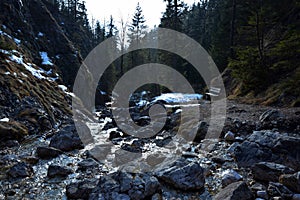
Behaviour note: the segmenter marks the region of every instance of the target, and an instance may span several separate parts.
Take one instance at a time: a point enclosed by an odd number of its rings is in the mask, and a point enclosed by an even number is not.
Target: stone
[[[259,162],[261,163],[257,163],[251,167],[252,173],[254,177],[255,180],[265,181],[269,181],[276,182],[279,180],[279,176],[282,174],[292,173],[296,172],[294,170],[283,165],[269,162]]]
[[[72,173],[73,172],[72,169],[65,167],[55,165],[51,165],[48,167],[48,171],[47,175],[49,178],[60,177],[65,177]]]
[[[279,177],[279,182],[287,187],[291,190],[295,192],[300,193],[300,172],[296,172],[298,173],[290,174],[284,174]]]
[[[113,178],[120,183],[120,192],[124,193],[128,193],[129,197],[132,199],[144,199],[153,195],[158,192],[160,188],[160,184],[156,177],[146,174],[131,174],[122,172],[117,176]]]
[[[201,142],[201,140],[203,140],[206,136],[208,130],[208,126],[209,126],[207,122],[203,121],[201,121],[198,126],[198,129],[195,137],[194,142]]]
[[[99,163],[93,159],[91,158],[87,158],[89,159],[86,159],[78,163],[78,169],[83,170],[85,170],[95,168],[99,166]]]
[[[167,168],[162,170],[157,173],[157,177],[175,188],[183,190],[200,190],[204,188],[205,181],[204,174],[204,170],[198,163],[194,162],[189,163],[180,162],[180,164],[176,163]]]
[[[259,118],[260,122],[268,122],[276,120],[278,120],[278,118],[282,117],[282,114],[277,110],[271,109],[273,110],[268,110],[263,113]]]
[[[238,182],[238,181],[242,180],[243,177],[235,171],[231,169],[227,169],[229,170],[225,170],[222,174],[222,186],[224,187],[234,182]]]
[[[229,131],[225,134],[224,139],[226,140],[224,141],[231,142],[235,140],[235,134],[233,132]]]
[[[266,131],[254,131],[244,142],[238,145],[232,149],[237,162],[239,167],[250,167],[257,163],[262,162],[275,162],[286,166],[296,170],[300,170],[300,159],[299,155],[300,149],[300,138],[291,137],[286,134],[279,134],[278,132]]]
[[[73,199],[88,199],[90,195],[93,190],[97,185],[98,181],[94,180],[85,180],[83,181],[69,184],[66,188],[66,194],[68,198]]]
[[[268,195],[267,191],[263,190],[259,191],[258,190],[256,194],[258,195],[256,196],[264,199],[268,199]]]
[[[33,168],[29,165],[23,162],[19,162],[21,163],[18,163],[11,167],[8,172],[8,176],[14,178],[23,178],[31,176],[33,172]]]
[[[68,127],[65,128],[57,133],[52,138],[50,142],[50,147],[53,147],[62,151],[71,151],[77,149],[81,149],[84,147],[82,142],[77,133],[72,132],[72,129]]]
[[[294,194],[292,198],[292,200],[300,200],[300,194]]]
[[[293,193],[288,189],[288,188],[281,184],[280,183],[270,182],[268,186],[267,191],[270,196],[290,196],[290,198]]]
[[[50,147],[37,147],[36,153],[39,158],[45,159],[49,159],[57,157],[62,154],[63,154],[63,152],[57,149]]]
[[[247,200],[251,200],[253,199],[253,195],[251,191],[248,187],[246,183],[242,181],[237,182],[233,183],[232,183],[223,189],[216,195],[214,199],[217,200],[242,200],[240,199]]]

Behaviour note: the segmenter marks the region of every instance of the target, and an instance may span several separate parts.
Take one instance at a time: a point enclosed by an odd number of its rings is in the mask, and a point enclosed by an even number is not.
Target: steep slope
[[[72,80],[64,77],[74,77],[82,59],[80,53],[66,36],[62,28],[55,19],[44,2],[40,0],[13,1],[9,0],[4,0],[0,2],[0,111],[0,137],[2,141],[13,139],[21,140],[24,135],[40,133],[53,128],[70,119],[71,115],[70,101],[71,93],[67,92],[67,88],[63,83],[71,83]]]

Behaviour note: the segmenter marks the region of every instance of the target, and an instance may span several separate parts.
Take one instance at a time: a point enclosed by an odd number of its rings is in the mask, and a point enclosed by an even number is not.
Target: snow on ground
[[[49,57],[48,56],[47,52],[39,52],[41,57],[43,61],[42,64],[45,65],[53,65],[53,64]]]
[[[0,119],[0,122],[9,122],[9,118],[2,118],[4,119]]]
[[[71,97],[75,97],[74,93],[68,92],[68,88],[64,85],[58,85],[58,86],[62,91],[68,95],[73,96]]]
[[[39,32],[38,35],[39,37],[43,37],[45,35],[41,32]]]
[[[18,39],[13,37],[5,32],[1,30],[0,31],[0,35],[2,35],[14,40],[14,42],[18,45],[20,45],[21,41],[21,40]]]
[[[44,76],[52,74],[52,69],[51,69],[48,71],[46,71],[40,68],[37,69],[35,65],[31,63],[25,63],[23,59],[23,55],[21,55],[21,53],[15,50],[9,51],[1,49],[0,48],[0,52],[5,54],[8,55],[9,55],[9,60],[5,60],[8,62],[14,62],[24,66],[26,70],[27,70],[32,73],[31,74],[37,78],[41,79],[45,79],[49,81],[56,81],[58,78],[58,76],[56,78]],[[11,73],[7,72],[4,74],[8,75]],[[24,73],[21,74],[26,77],[28,75],[24,75]],[[15,76],[17,76],[16,72],[15,74],[14,72]],[[57,75],[59,74],[55,74]]]
[[[163,101],[167,103],[173,104],[174,103],[187,103],[191,101],[198,100],[202,99],[203,95],[199,94],[192,94],[174,93],[166,93],[154,98],[154,102],[157,101]]]

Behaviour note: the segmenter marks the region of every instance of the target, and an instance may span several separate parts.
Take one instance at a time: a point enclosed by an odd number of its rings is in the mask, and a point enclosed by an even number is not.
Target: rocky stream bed
[[[172,140],[180,112],[180,108],[172,108],[169,114],[167,122],[163,130],[154,137],[143,139],[139,139],[123,133],[116,126],[108,109],[100,108],[95,116],[96,122],[87,125],[82,124],[83,131],[101,136],[100,144],[93,143],[87,146],[83,145],[76,131],[74,124],[70,123],[62,124],[59,128],[48,131],[40,135],[29,135],[24,141],[9,140],[2,144],[0,151],[0,199],[111,199],[115,200],[144,199],[158,200],[163,199],[204,199],[229,200],[272,199],[276,200],[283,199],[299,200],[300,194],[300,108],[275,108],[241,104],[229,100],[227,106],[227,113],[225,126],[219,139],[212,140],[204,139],[209,125],[206,116],[209,111],[209,103],[205,102],[200,105],[203,113],[203,120],[199,122],[198,132],[194,142],[189,145],[178,159],[166,162],[163,166],[155,170],[142,173],[127,172],[107,163],[97,160],[92,152],[103,146],[103,141],[112,143],[116,149],[121,148],[129,152],[134,152],[149,155],[159,158],[159,149]],[[148,117],[136,115],[139,124],[148,124]]]

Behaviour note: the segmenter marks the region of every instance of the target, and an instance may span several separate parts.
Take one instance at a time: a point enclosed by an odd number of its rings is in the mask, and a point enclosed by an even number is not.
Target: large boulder
[[[49,146],[63,151],[71,151],[77,149],[81,149],[84,147],[83,144],[82,140],[83,140],[85,144],[86,144],[93,141],[93,139],[91,135],[90,130],[86,125],[83,124],[78,127],[82,133],[84,133],[85,137],[79,137],[79,136],[76,129],[74,125],[70,125],[65,127],[53,136],[50,142]]]
[[[49,178],[60,177],[65,177],[72,173],[72,169],[65,167],[55,165],[51,165],[48,167],[48,171],[47,175]]]
[[[244,142],[237,146],[234,150],[234,154],[237,162],[240,167],[250,167],[257,163],[262,162],[274,162],[286,165],[286,166],[296,170],[300,170],[300,138],[291,137],[286,134],[279,134],[278,132],[266,131],[254,131]]]
[[[261,163],[256,163],[256,164],[252,166],[252,173],[254,177],[254,179],[264,181],[269,181],[276,182],[279,180],[279,176],[283,174],[290,174],[295,172],[294,170],[283,165],[274,163],[266,162],[259,162]]]
[[[19,162],[21,163],[18,163],[11,167],[8,172],[8,176],[14,178],[23,178],[31,176],[33,172],[33,168],[29,165],[23,162]]]
[[[291,190],[295,192],[300,193],[300,172],[296,172],[298,173],[290,174],[285,174],[280,176],[279,178],[279,182],[286,186],[287,187]]]
[[[199,165],[200,164],[195,162],[187,163],[184,161],[178,161],[180,162],[176,162],[170,166],[158,172],[157,175],[158,178],[164,181],[173,187],[178,189],[187,191],[188,190],[200,190],[204,188],[205,181],[204,174],[204,169]]]
[[[251,191],[245,182],[239,181],[241,182],[236,182],[229,185],[223,189],[216,195],[214,199],[217,200],[250,200],[254,199],[253,195]]]
[[[63,152],[57,149],[50,147],[37,147],[36,153],[39,158],[45,159],[49,159],[57,157],[62,154],[63,154]]]

